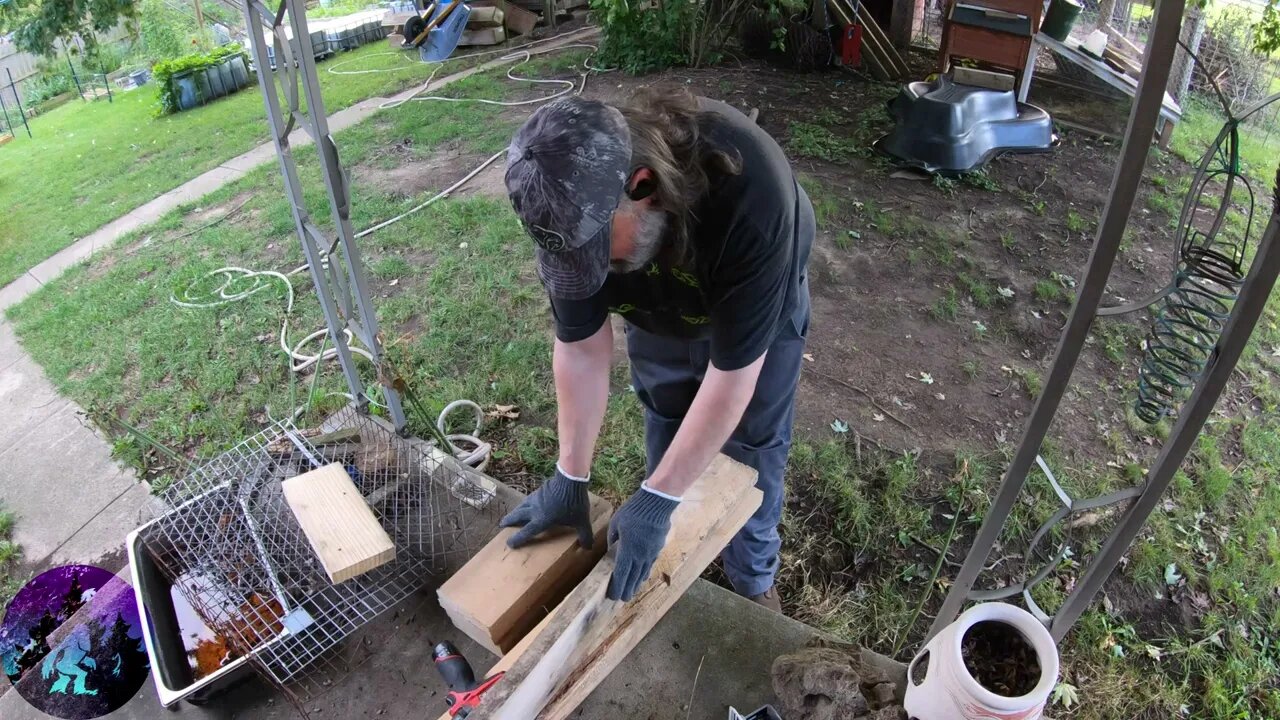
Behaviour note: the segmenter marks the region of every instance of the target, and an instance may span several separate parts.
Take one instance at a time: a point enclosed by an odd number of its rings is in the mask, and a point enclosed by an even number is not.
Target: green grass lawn
[[[17,567],[21,561],[21,548],[12,541],[12,532],[15,519],[13,514],[0,506],[0,606],[6,606],[20,588],[25,578],[19,576]]]
[[[106,223],[269,139],[262,96],[253,84],[235,95],[193,110],[153,119],[154,86],[116,94],[113,103],[74,101],[31,120],[31,140],[22,133],[0,151],[0,287],[10,282],[30,267]],[[389,52],[385,42],[376,42],[318,65],[327,111],[333,112],[370,97],[388,95],[425,79],[431,68],[405,62],[403,58]],[[395,72],[340,76],[326,71],[339,62],[347,69],[390,68]],[[457,62],[442,69],[443,74],[465,66]]]
[[[1175,130],[1171,148],[1174,153],[1189,163],[1197,164],[1205,151],[1214,141],[1221,130],[1225,119],[1216,101],[1196,96],[1187,103],[1181,120]],[[1268,135],[1264,126],[1256,123],[1247,123],[1241,126],[1240,137],[1240,150],[1241,164],[1255,186],[1255,191],[1264,196],[1274,182],[1275,174],[1280,157],[1280,131],[1274,131]]]
[[[205,207],[249,201],[237,216],[177,241],[171,239],[208,222],[191,208],[180,208],[87,265],[75,268],[9,312],[20,338],[60,391],[92,410],[121,418],[187,455],[213,452],[261,429],[270,414],[280,418],[309,397],[314,403],[304,425],[343,405],[341,372],[332,363],[295,381],[277,344],[284,293],[261,293],[249,301],[213,309],[181,310],[168,297],[222,264],[283,271],[301,262],[277,170],[270,164],[200,203]],[[1275,306],[1242,365],[1267,413],[1252,419],[1216,417],[1121,573],[1127,593],[1086,613],[1063,647],[1063,682],[1080,693],[1073,706],[1062,695],[1050,712],[1054,718],[1272,718],[1280,716],[1280,652],[1272,639],[1280,635],[1280,540],[1274,525],[1280,510],[1280,395],[1271,377],[1279,366],[1270,349],[1280,346],[1280,309]],[[361,241],[390,357],[434,411],[455,398],[518,406],[521,419],[484,428],[497,445],[493,473],[539,477],[550,470],[556,452],[550,360],[551,330],[545,299],[533,271],[531,246],[504,199],[471,196],[445,200]],[[1008,458],[998,452],[939,458],[881,452],[842,437],[798,441],[790,464],[791,490],[809,504],[790,505],[783,524],[785,542],[781,582],[790,612],[841,637],[905,658],[922,637],[955,569],[932,579],[933,555],[921,554],[920,545],[942,548],[953,515],[961,539],[974,534]],[[450,180],[442,177],[413,198],[361,182],[361,169],[390,168],[429,159],[442,148],[478,159],[503,147],[519,116],[472,104],[411,104],[380,114],[338,136],[344,157],[354,171],[354,224],[358,229],[407,209]],[[616,374],[595,472],[597,490],[617,501],[633,490],[644,469],[640,408],[621,369]],[[1077,495],[1098,494],[1132,477],[1130,471],[1077,465],[1061,479]],[[1190,625],[1153,624],[1141,610],[1169,593],[1206,610]],[[827,558],[856,558],[857,588],[810,583],[810,573]],[[159,479],[172,468],[130,436],[117,434],[117,453]],[[299,337],[322,323],[309,283],[300,280],[290,336]],[[494,98],[514,91],[490,72],[455,85],[453,93]],[[313,153],[301,153],[301,173],[316,220],[327,223]],[[1049,492],[1015,509],[1013,529],[1032,527],[1054,508]],[[1036,598],[1050,608],[1066,594],[1073,567],[1036,589]],[[1073,543],[1080,558],[1097,549],[1098,534],[1079,531]],[[1102,342],[1125,343],[1120,329],[1107,326]],[[1045,447],[1052,464],[1063,468],[1062,448]],[[541,63],[542,73],[562,72],[562,59]]]

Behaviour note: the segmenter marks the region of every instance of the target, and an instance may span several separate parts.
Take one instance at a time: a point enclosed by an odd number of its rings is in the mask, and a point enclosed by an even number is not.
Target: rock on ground
[[[857,646],[823,641],[814,646],[776,658],[772,670],[773,685],[783,716],[789,720],[900,720],[906,717],[901,705],[906,686],[906,668],[902,664]]]

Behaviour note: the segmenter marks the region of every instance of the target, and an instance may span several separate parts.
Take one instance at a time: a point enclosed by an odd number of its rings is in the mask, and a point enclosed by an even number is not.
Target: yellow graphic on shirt
[[[702,325],[709,324],[711,320],[709,316],[697,316],[681,315],[682,319],[687,323],[693,325]]]
[[[700,287],[697,278],[691,274],[678,268],[671,268],[671,274],[678,280],[684,284],[696,288]]]
[[[611,313],[624,314],[636,310],[635,304],[625,303],[618,306],[611,306],[609,309]]]
[[[656,262],[650,262],[648,267],[646,271],[646,274],[651,277],[657,277],[660,273],[660,268]]]

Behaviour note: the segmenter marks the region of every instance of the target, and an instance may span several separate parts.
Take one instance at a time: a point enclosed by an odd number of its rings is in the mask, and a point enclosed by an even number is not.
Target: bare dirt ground
[[[812,361],[802,378],[797,427],[810,438],[831,437],[830,423],[840,418],[860,434],[894,449],[984,450],[1015,439],[1033,400],[1021,375],[1040,372],[1050,358],[1070,306],[1071,285],[1086,264],[1095,223],[1106,200],[1118,146],[1083,133],[1067,133],[1053,153],[1003,157],[987,166],[990,190],[959,182],[942,187],[932,182],[894,177],[881,158],[853,156],[835,161],[792,154],[796,168],[825,217],[809,264],[815,308],[809,347]],[[792,123],[813,123],[818,114],[835,121],[828,129],[857,143],[890,127],[882,106],[888,92],[840,72],[801,75],[751,63],[702,71],[675,71],[656,77],[608,76],[587,89],[590,95],[618,103],[642,85],[677,84],[744,109],[760,108],[759,123],[787,148]],[[1151,214],[1139,198],[1131,241],[1117,266],[1111,288],[1118,297],[1134,298],[1167,282],[1168,218]],[[1082,393],[1116,382],[1119,369],[1095,346],[1075,376],[1081,393],[1060,433],[1080,440],[1079,431],[1095,427],[1097,403]],[[955,289],[955,317],[937,304]],[[1056,298],[1035,287],[1042,280],[1059,288]]]
[[[908,488],[912,500],[943,530],[948,486],[955,483],[957,452],[991,457],[988,492],[1004,467],[1001,458],[1016,446],[1053,353],[1091,250],[1094,232],[1108,197],[1120,142],[1129,103],[1077,97],[1075,92],[1042,82],[1030,98],[1103,133],[1060,128],[1061,142],[1051,153],[1001,157],[989,163],[983,177],[952,182],[899,178],[885,159],[867,151],[867,145],[891,126],[883,104],[895,91],[843,73],[797,74],[750,61],[706,70],[681,70],[637,78],[610,74],[588,86],[587,95],[620,104],[642,85],[679,86],[745,110],[760,109],[759,123],[786,148],[820,215],[820,232],[810,260],[814,318],[797,407],[797,438],[813,442],[852,437],[888,457],[918,453],[918,485]],[[1131,408],[1148,313],[1097,322],[1044,450],[1066,488],[1082,497],[1134,481],[1154,452],[1152,433],[1133,422]],[[791,483],[787,515],[800,519],[784,541],[790,552],[781,582],[800,617],[821,618],[830,608],[803,606],[806,586],[858,588],[862,578],[891,575],[908,565],[933,566],[937,552],[917,543],[871,549],[820,540],[840,535],[825,501],[802,483]],[[1172,268],[1174,212],[1182,197],[1165,185],[1191,168],[1171,155],[1153,153],[1110,284],[1107,303],[1140,298],[1167,284]],[[1138,627],[1157,635],[1166,627],[1193,628],[1202,611],[1186,596],[1160,601],[1119,575],[1107,586],[1111,603]],[[796,124],[823,126],[848,146],[821,158],[797,141]],[[1006,562],[985,575],[983,583],[1017,582],[1027,572],[1023,562]],[[1104,510],[1072,528],[1077,535],[1107,531],[1115,514]],[[1025,505],[1037,524],[1054,507],[1029,498]],[[970,540],[959,537],[949,559],[960,561]],[[1245,401],[1238,390],[1222,404],[1226,414]],[[891,482],[873,479],[870,492],[893,492]],[[835,421],[848,423],[848,434],[833,431]],[[1023,550],[1006,536],[1012,558]],[[940,601],[940,592],[926,606],[926,616]]]

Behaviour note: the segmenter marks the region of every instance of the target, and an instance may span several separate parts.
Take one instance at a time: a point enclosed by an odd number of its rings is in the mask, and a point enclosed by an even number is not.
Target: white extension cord
[[[413,101],[469,102],[506,107],[542,104],[571,93],[582,93],[589,72],[604,72],[608,69],[593,67],[588,56],[578,82],[568,80],[521,77],[512,74],[515,69],[529,62],[533,55],[528,48],[557,40],[574,33],[566,33],[525,44],[512,53],[509,48],[459,56],[437,63],[425,83],[409,97],[380,104],[379,109],[392,109]],[[280,332],[279,346],[289,356],[291,373],[300,373],[312,367],[318,374],[320,363],[338,356],[337,348],[326,348],[328,329],[322,328],[306,336],[291,346],[288,341],[289,319],[294,306],[295,290],[291,278],[307,271],[308,265],[304,264],[285,273],[270,270],[258,271],[236,266],[222,267],[202,275],[180,293],[171,295],[170,302],[180,307],[193,309],[217,307],[246,300],[271,287],[282,285],[286,292],[286,309]],[[559,85],[561,89],[552,94],[524,101],[500,101],[481,98],[455,98],[421,94],[428,90],[440,68],[447,62],[503,53],[501,61],[520,61],[507,70],[506,76],[509,80],[544,85]],[[484,416],[484,410],[472,400],[460,399],[447,405],[437,419],[437,427],[450,445],[449,451],[462,462],[482,471],[487,467],[493,446],[479,437]],[[449,196],[499,159],[505,150],[491,156],[460,180],[407,211],[356,233],[354,237],[358,239],[391,225]],[[469,407],[476,416],[472,433],[447,433],[447,419],[454,411]],[[333,64],[327,69],[331,74],[352,75],[399,71],[404,68],[386,68],[355,70],[339,70],[355,61],[383,55],[405,55],[398,51]],[[351,353],[372,361],[373,357],[369,351],[354,344],[355,338],[349,329],[343,329]],[[574,43],[547,49],[538,54],[578,48],[598,49],[594,44]],[[304,351],[305,346],[318,341],[322,343],[319,352],[312,354]],[[215,288],[196,295],[194,290],[206,283],[219,283]],[[311,401],[293,410],[293,417],[299,417]],[[335,247],[331,246],[322,256],[321,263],[325,262]]]

